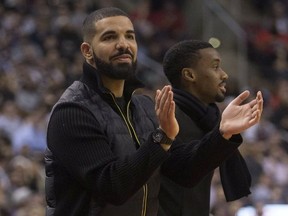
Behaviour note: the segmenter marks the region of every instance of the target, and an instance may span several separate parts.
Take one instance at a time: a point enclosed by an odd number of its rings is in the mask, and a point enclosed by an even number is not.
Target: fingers
[[[167,118],[171,112],[171,109],[173,109],[173,93],[170,86],[167,86],[164,90],[162,97],[160,101],[159,108],[161,111],[160,115],[161,113],[165,119],[165,117]]]
[[[260,112],[260,114],[262,114],[263,108],[263,104],[264,102],[263,97],[261,91],[259,91],[258,90],[257,94],[256,98],[257,96],[257,101]]]
[[[170,109],[172,108],[173,109],[173,93],[171,89],[171,86],[168,85],[163,87],[162,90],[158,90],[156,91],[155,102],[155,109],[157,114],[160,115],[166,115],[170,113],[171,111]],[[170,106],[172,105],[172,107]]]
[[[258,109],[262,114],[263,108],[263,100],[262,93],[259,91],[258,90],[256,97],[253,101],[249,102],[251,103],[251,107],[253,107],[254,109]]]
[[[176,118],[175,117],[175,108],[176,106],[173,97],[172,87],[169,85],[163,87],[162,90],[158,90],[156,91],[155,100],[155,108],[157,117],[159,122],[159,126],[166,134],[170,139],[174,139],[175,138],[179,131],[179,126]]]
[[[156,113],[159,108],[159,96],[161,93],[161,91],[159,90],[157,90],[155,96],[155,112],[156,110]]]
[[[260,112],[258,108],[256,102],[254,106],[250,108],[249,120],[248,124],[249,122],[249,127],[257,123],[258,121],[259,123],[260,118],[260,114],[259,114]],[[254,99],[253,101],[255,101]]]
[[[260,121],[262,115],[263,109],[263,105],[264,101],[263,100],[262,94],[259,90],[257,93],[256,100],[257,98],[257,103],[258,107],[256,108],[258,108],[257,112],[258,110],[257,114],[258,122]]]
[[[253,101],[249,102],[252,104],[249,104],[253,106],[251,107],[252,111],[252,118],[249,123],[252,124],[254,124],[260,121],[263,109],[263,100],[262,93],[259,91],[258,90],[256,97]]]
[[[230,104],[237,105],[239,105],[245,100],[249,97],[250,93],[248,90],[246,90],[243,92],[234,99]]]
[[[175,109],[176,105],[173,96],[174,98],[173,93],[174,92],[170,91],[169,96],[169,106],[167,106],[168,108],[168,113],[167,111],[168,118],[175,118]]]

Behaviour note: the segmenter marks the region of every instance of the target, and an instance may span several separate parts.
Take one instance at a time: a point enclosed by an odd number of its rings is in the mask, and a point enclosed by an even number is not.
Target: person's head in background
[[[221,58],[218,52],[210,43],[197,40],[185,40],[174,45],[165,53],[163,61],[163,70],[169,81],[174,88],[183,90],[191,94],[202,102],[206,104],[218,102],[222,102],[225,98],[226,89],[225,87],[228,76],[222,69],[220,65],[221,63]]]
[[[126,13],[118,8],[109,7],[97,10],[88,15],[86,19],[84,20],[82,29],[83,37],[83,42],[81,45],[81,51],[87,63],[98,69],[101,75],[111,79],[120,80],[125,80],[135,73],[137,62],[137,46],[133,24]]]

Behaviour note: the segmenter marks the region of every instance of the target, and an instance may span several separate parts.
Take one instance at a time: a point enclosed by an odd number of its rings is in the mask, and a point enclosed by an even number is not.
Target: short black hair
[[[94,11],[88,15],[85,19],[83,23],[82,30],[83,40],[85,41],[89,41],[93,38],[96,33],[95,23],[99,21],[104,18],[116,16],[123,16],[128,17],[128,14],[121,10],[121,9],[114,7],[105,7],[107,8],[102,8]]]
[[[201,57],[199,54],[199,50],[207,48],[213,48],[213,47],[210,43],[199,40],[185,40],[180,42],[179,42],[174,45],[170,48],[168,50],[165,54],[163,60],[163,68],[164,72],[172,86],[175,87],[180,87],[181,73],[182,69],[186,67],[191,67],[193,68]]]

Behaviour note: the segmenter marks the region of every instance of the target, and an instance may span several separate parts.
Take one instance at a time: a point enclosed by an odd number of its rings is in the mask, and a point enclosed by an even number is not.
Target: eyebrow
[[[117,32],[113,30],[109,30],[105,32],[100,36],[102,37],[106,35],[113,34],[115,34]],[[127,30],[126,33],[127,35],[127,33],[130,34],[135,34],[135,31],[133,30]]]
[[[135,34],[135,31],[133,30],[127,30],[126,33],[133,34]]]
[[[215,63],[220,63],[221,61],[221,59],[219,58],[215,58],[217,59],[214,59],[210,62]]]

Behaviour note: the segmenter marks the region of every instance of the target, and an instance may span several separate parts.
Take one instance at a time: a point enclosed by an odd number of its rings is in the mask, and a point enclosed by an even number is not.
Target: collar
[[[106,88],[104,87],[99,74],[100,74],[98,70],[91,65],[89,64],[85,61],[83,64],[83,73],[80,79],[80,81],[87,85],[89,88],[95,91],[105,93],[110,93],[110,91]]]

